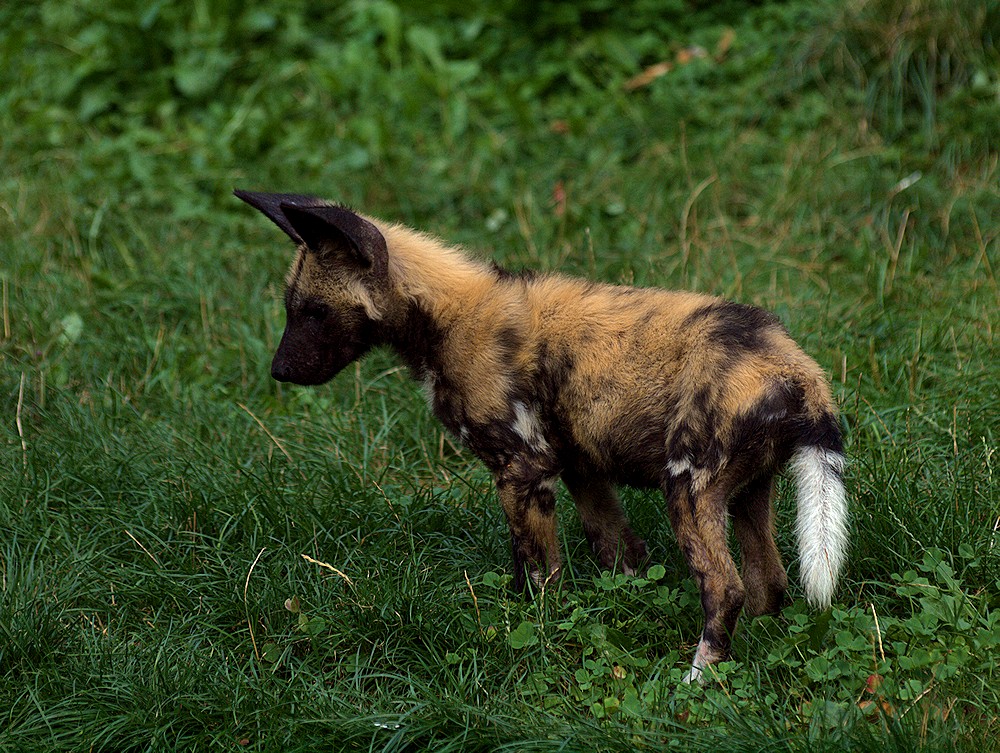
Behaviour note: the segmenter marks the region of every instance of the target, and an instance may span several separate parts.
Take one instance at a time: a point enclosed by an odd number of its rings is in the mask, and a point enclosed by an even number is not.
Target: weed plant
[[[293,0],[130,3],[125,0],[38,1],[0,7],[0,673],[0,750],[534,751],[731,750],[995,750],[1000,733],[1000,508],[996,454],[1000,391],[997,270],[1000,229],[998,17],[993,3],[905,1],[556,3],[357,0],[329,6]],[[627,491],[624,503],[652,552],[649,571],[636,579],[598,572],[567,497],[559,500],[568,577],[529,603],[509,594],[507,530],[487,473],[429,417],[418,390],[389,355],[379,352],[321,389],[294,389],[270,381],[267,368],[283,324],[280,288],[290,249],[229,194],[234,187],[314,193],[437,233],[515,268],[555,269],[608,281],[702,290],[772,309],[832,377],[847,432],[853,541],[846,577],[831,611],[808,612],[796,585],[781,615],[741,623],[733,657],[704,688],[679,685],[700,630],[700,608],[657,495]],[[778,539],[795,583],[792,500],[781,490]]]

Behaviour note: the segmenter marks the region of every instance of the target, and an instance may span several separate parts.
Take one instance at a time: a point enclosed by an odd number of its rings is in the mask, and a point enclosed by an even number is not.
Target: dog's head
[[[286,327],[272,362],[271,374],[275,379],[303,385],[314,385],[326,382],[378,343],[379,324],[389,295],[387,245],[381,233],[371,222],[348,210],[316,198],[293,194],[254,193],[237,190],[235,195],[260,211],[277,225],[296,243],[298,250],[287,278],[285,295]]]

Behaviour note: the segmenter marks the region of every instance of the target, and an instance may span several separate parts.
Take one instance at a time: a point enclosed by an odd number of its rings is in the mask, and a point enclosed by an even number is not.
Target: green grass
[[[1000,730],[1000,495],[998,491],[1000,188],[998,46],[1000,17],[987,3],[898,0],[840,3],[546,2],[530,15],[512,1],[475,9],[455,3],[352,2],[319,12],[295,0],[133,4],[126,1],[41,2],[0,9],[0,455],[0,750],[659,750],[994,750]],[[288,389],[269,380],[269,361],[282,329],[281,284],[291,249],[229,193],[234,186],[315,193],[446,236],[516,268],[557,269],[598,279],[708,291],[773,309],[831,376],[847,428],[854,541],[847,573],[832,611],[809,613],[796,584],[781,616],[742,623],[731,661],[705,689],[678,686],[700,631],[700,607],[656,495],[625,492],[631,518],[650,546],[654,567],[644,579],[600,574],[567,498],[558,500],[569,574],[558,591],[526,603],[508,593],[508,534],[487,473],[447,438],[391,355],[379,352],[320,389]],[[790,499],[782,489],[778,542],[796,576]],[[643,68],[668,59],[674,68],[644,87],[624,87]]]

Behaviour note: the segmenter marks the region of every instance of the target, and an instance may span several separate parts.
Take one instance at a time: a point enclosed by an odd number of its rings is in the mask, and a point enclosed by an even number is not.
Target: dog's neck
[[[486,296],[495,295],[498,279],[494,268],[437,239],[402,226],[367,217],[385,237],[388,250],[388,271],[395,299],[382,327],[382,339],[400,355],[418,378],[423,378],[428,371],[437,371],[440,345],[444,334],[460,316],[468,316]]]

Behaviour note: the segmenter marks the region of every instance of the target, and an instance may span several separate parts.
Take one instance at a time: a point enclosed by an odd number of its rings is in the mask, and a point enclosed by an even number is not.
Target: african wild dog
[[[779,610],[788,582],[773,536],[774,476],[788,463],[797,486],[799,555],[807,600],[821,609],[830,603],[847,544],[842,442],[829,387],[820,367],[797,347],[775,316],[760,309],[697,294],[599,284],[550,274],[513,274],[475,260],[429,236],[304,195],[235,192],[274,222],[299,246],[284,295],[288,322],[271,366],[274,379],[308,385],[324,383],[376,345],[393,347],[423,384],[434,415],[491,469],[511,532],[516,586],[542,587],[561,571],[555,516],[556,481],[561,478],[576,502],[587,538],[604,566],[633,574],[647,557],[645,543],[632,532],[612,484],[659,488],[663,492],[675,535],[701,592],[705,623],[687,680],[701,679],[704,666],[727,657],[741,607],[754,616]],[[738,573],[728,547],[727,526],[731,517],[742,554],[742,573]]]

